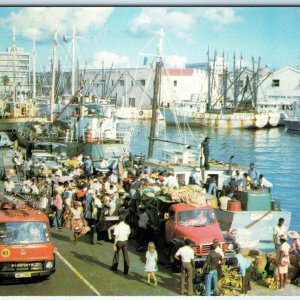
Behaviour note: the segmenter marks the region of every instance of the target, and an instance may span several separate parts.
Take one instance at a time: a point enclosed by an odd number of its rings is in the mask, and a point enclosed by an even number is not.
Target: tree
[[[5,76],[2,76],[1,82],[2,80],[2,84],[4,87],[4,91],[6,97],[6,87],[8,86],[9,82],[9,77],[7,75],[3,75]]]

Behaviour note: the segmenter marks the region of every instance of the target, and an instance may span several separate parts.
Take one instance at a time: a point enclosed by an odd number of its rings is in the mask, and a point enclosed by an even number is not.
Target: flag
[[[144,63],[142,64],[147,65],[148,61],[148,58],[146,57],[144,57]]]

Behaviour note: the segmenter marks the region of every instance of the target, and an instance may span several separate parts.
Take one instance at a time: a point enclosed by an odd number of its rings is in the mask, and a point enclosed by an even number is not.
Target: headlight
[[[228,243],[228,250],[233,250],[234,249],[234,245],[230,243],[229,245]]]
[[[54,265],[53,261],[49,261],[47,262],[46,263],[45,268],[48,269],[52,269]]]

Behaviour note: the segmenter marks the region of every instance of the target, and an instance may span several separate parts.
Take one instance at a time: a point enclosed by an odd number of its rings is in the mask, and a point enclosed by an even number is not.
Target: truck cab
[[[224,237],[216,218],[214,210],[210,205],[200,206],[198,207],[193,205],[183,204],[174,204],[169,207],[168,216],[165,226],[165,241],[171,250],[171,256],[174,255],[177,250],[183,243],[183,239],[190,239],[193,243],[192,247],[195,253],[195,261],[204,261],[209,253],[210,251],[210,246],[213,242],[214,239],[218,239],[226,256],[227,254],[233,254],[233,245],[225,243]]]
[[[22,204],[17,206],[3,203],[1,203],[0,216],[0,279],[24,278],[39,277],[47,277],[55,272],[55,254],[56,250],[50,240],[49,227],[50,229],[48,217],[41,211]]]

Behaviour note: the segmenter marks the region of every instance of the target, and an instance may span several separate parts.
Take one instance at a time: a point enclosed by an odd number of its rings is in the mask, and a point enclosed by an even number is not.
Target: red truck
[[[221,245],[226,258],[234,255],[234,243],[230,240],[226,241],[217,221],[214,210],[210,205],[200,206],[185,204],[178,204],[166,203],[158,200],[154,202],[144,202],[149,219],[150,227],[157,244],[158,242],[169,253],[171,262],[174,268],[176,268],[176,260],[174,260],[174,255],[179,247],[183,245],[184,239],[190,239],[193,243],[192,248],[194,249],[196,262],[203,262],[210,251],[210,247],[214,239],[218,239]]]
[[[50,229],[48,217],[42,211],[33,208],[27,205],[22,204],[13,205],[5,203],[1,203],[0,214],[0,278],[5,279],[22,278],[41,277],[46,278],[55,272],[55,255],[56,249],[50,240],[49,227]]]

